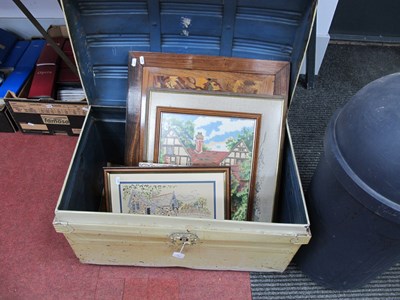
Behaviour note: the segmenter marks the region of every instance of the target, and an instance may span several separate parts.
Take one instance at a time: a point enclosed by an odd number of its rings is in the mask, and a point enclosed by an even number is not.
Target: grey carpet
[[[323,148],[322,141],[326,127],[334,111],[341,107],[359,90],[371,81],[392,73],[400,72],[400,46],[376,45],[349,45],[337,43],[329,45],[314,88],[310,90],[305,89],[300,81],[291,104],[288,118],[299,169],[304,191],[306,192]],[[306,276],[297,268],[294,260],[284,273],[260,273],[254,272],[250,274],[253,299],[392,299],[400,299],[400,262],[362,288],[345,291],[333,291],[317,285]]]

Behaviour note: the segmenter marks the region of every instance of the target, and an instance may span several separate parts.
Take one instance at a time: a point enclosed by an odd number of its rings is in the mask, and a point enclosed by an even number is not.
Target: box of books
[[[5,104],[18,128],[25,133],[59,134],[74,135],[79,135],[87,110],[87,104],[80,80],[79,76],[76,71],[69,66],[56,51],[53,45],[47,42],[42,41],[43,45],[35,61],[36,63],[32,66],[33,70],[32,75],[22,88],[16,89],[8,89],[8,92],[4,98]],[[48,31],[56,46],[62,51],[72,64],[76,66],[74,57],[67,33],[64,26],[51,26]]]

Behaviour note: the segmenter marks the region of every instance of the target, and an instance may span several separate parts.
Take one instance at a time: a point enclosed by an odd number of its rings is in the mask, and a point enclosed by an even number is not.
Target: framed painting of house
[[[244,95],[231,93],[199,92],[183,90],[159,89],[150,89],[147,98],[145,111],[147,122],[143,131],[146,138],[141,157],[143,161],[184,165],[230,165],[232,174],[236,170],[243,173],[237,182],[245,188],[239,193],[231,193],[231,201],[233,210],[232,219],[237,220],[257,220],[271,221],[276,196],[280,164],[284,122],[286,111],[284,98],[276,96]],[[231,180],[233,183],[236,177],[231,174]],[[248,185],[244,184],[246,176],[249,181]],[[231,192],[236,187],[232,183]],[[244,193],[247,188],[249,192]]]
[[[169,107],[157,107],[156,118],[156,124],[154,140],[154,155],[153,160],[159,163],[189,166],[230,166],[231,174],[231,215],[233,219],[238,220],[248,219],[247,211],[251,211],[254,192],[259,132],[261,114],[254,114],[235,112],[177,108]]]
[[[129,52],[128,81],[129,85],[126,110],[127,109],[125,161],[126,165],[135,166],[139,164],[139,150],[145,146],[142,129],[146,121],[146,116],[143,112],[148,90],[152,88],[163,88],[177,90],[195,90],[221,92],[228,92],[246,94],[273,95],[282,96],[286,106],[288,94],[290,67],[290,62],[226,57],[185,54],[142,52]]]
[[[225,220],[230,218],[230,167],[207,167],[197,168],[193,167],[187,168],[178,167],[170,168],[136,168],[114,167],[112,168],[104,168],[105,190],[109,211],[116,213],[137,214],[197,218]]]

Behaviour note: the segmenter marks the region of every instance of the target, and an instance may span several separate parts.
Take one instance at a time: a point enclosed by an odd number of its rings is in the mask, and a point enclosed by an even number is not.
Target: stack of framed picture
[[[129,52],[129,87],[127,103],[125,167],[104,168],[106,197],[109,211],[116,212],[216,219],[246,220],[268,222],[272,220],[279,182],[281,156],[288,95],[289,63],[285,62],[195,55],[142,52]]]

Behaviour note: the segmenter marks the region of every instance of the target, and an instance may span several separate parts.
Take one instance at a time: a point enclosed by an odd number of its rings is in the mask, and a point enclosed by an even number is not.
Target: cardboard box
[[[47,100],[40,100],[24,98],[24,91],[17,97],[13,92],[8,92],[4,100],[13,120],[17,125],[20,131],[24,133],[31,133],[65,135],[79,135],[86,115],[88,110],[88,106],[85,98],[81,101],[67,102]]]
[[[0,132],[15,132],[19,129],[18,128],[15,123],[7,108],[5,104],[0,104]]]
[[[181,218],[101,212],[104,182],[102,169],[110,163],[120,165],[124,164],[126,113],[125,109],[128,86],[128,51],[139,51],[170,52],[242,57],[291,62],[290,85],[288,96],[293,94],[315,16],[316,0],[256,1],[234,1],[229,3],[196,1],[181,3],[165,1],[152,1],[127,4],[88,2],[81,6],[72,0],[62,0],[62,5],[81,76],[88,99],[91,105],[55,211],[54,226],[57,232],[63,233],[79,260],[84,263],[115,265],[152,266],[175,266],[200,269],[213,269],[259,271],[284,271],[301,245],[307,244],[311,237],[310,226],[288,126],[285,137],[276,216],[273,222],[261,222]],[[174,253],[185,254],[177,258]]]

